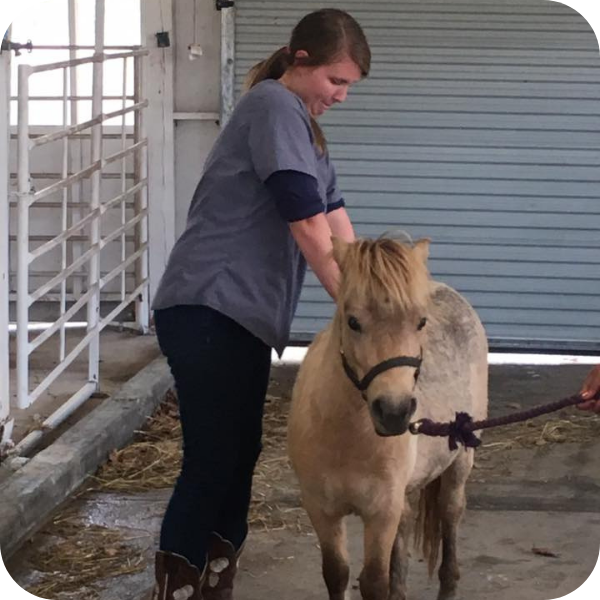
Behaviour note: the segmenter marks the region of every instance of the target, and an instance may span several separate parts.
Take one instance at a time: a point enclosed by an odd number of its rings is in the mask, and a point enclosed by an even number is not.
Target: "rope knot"
[[[481,440],[473,433],[474,428],[472,427],[473,421],[472,417],[468,413],[462,412],[457,412],[454,421],[443,423],[437,423],[425,418],[411,424],[409,429],[412,434],[422,434],[430,436],[449,437],[449,447],[451,451],[457,450],[459,442],[466,448],[476,448],[481,444]]]
[[[458,449],[458,443],[462,444],[465,448],[476,448],[481,444],[481,440],[474,434],[472,429],[469,427],[473,421],[472,417],[468,413],[462,412],[457,412],[456,415],[455,420],[449,423],[449,448],[453,451]]]
[[[456,450],[459,442],[466,447],[476,448],[482,443],[473,433],[473,431],[506,425],[523,421],[587,401],[579,393],[561,400],[504,416],[473,422],[472,418],[468,413],[458,412],[454,421],[441,423],[424,418],[410,424],[409,429],[412,434],[421,434],[429,436],[448,437],[450,450]],[[600,400],[600,391],[594,396]]]

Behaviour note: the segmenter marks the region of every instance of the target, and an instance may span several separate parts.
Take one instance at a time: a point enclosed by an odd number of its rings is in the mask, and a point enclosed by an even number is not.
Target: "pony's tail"
[[[429,576],[432,576],[437,564],[439,555],[439,550],[442,537],[441,514],[441,509],[439,501],[441,488],[441,479],[439,476],[422,489],[420,494],[418,511],[414,533],[414,543],[416,548],[421,550],[423,555],[427,562],[428,566]]]

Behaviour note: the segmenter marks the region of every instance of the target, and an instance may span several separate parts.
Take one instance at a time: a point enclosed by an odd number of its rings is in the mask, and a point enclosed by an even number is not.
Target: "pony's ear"
[[[335,261],[340,269],[341,270],[343,266],[344,261],[349,245],[350,244],[341,238],[336,236],[332,236],[331,239],[333,246],[333,256]]]
[[[414,251],[421,260],[425,265],[429,256],[429,251],[430,239],[424,238],[419,240],[414,243]]]

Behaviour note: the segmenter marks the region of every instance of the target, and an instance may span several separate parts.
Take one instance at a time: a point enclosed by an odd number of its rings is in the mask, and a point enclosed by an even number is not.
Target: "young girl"
[[[286,345],[308,263],[330,296],[336,297],[339,273],[331,255],[333,234],[351,242],[354,236],[317,118],[334,105],[345,100],[350,86],[369,74],[370,50],[361,26],[342,10],[326,9],[307,14],[294,28],[289,43],[250,71],[248,86],[208,158],[189,210],[186,229],[175,245],[153,303],[156,330],[161,349],[168,359],[177,389],[183,433],[183,467],[164,518],[156,564],[155,596],[161,600],[231,600],[236,564],[248,531],[247,519],[254,467],[261,450],[263,404],[269,379],[271,348],[281,354]]]

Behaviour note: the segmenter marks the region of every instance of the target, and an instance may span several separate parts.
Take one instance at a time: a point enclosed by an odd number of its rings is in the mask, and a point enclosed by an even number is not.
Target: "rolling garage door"
[[[462,291],[478,310],[494,348],[569,350],[600,350],[600,57],[597,40],[589,24],[570,7],[545,0],[497,0],[338,2],[332,0],[326,4],[348,10],[362,23],[374,51],[371,77],[355,86],[345,104],[335,107],[322,121],[348,208],[358,234],[373,237],[397,227],[416,237],[432,238],[430,266],[433,276]],[[237,0],[235,70],[237,94],[248,68],[286,42],[291,27],[303,14],[323,6],[319,1]],[[325,325],[335,309],[311,272],[308,277],[294,325],[294,340],[305,341]]]

